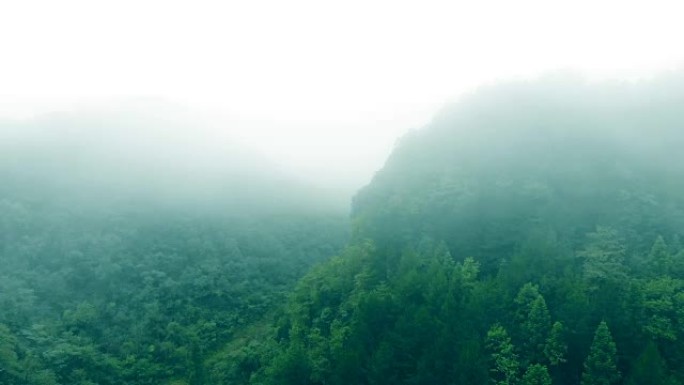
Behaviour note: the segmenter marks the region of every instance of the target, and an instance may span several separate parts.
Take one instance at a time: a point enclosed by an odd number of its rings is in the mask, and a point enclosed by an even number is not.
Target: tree
[[[550,375],[546,366],[539,364],[534,364],[528,367],[522,379],[522,385],[551,385],[552,381]]]
[[[667,370],[666,365],[656,345],[653,341],[650,341],[644,350],[639,356],[632,366],[626,385],[637,385],[660,384],[666,383],[667,377]]]
[[[304,348],[297,340],[285,351],[280,353],[274,360],[273,365],[269,369],[268,377],[270,378],[271,383],[280,385],[293,384],[309,384],[311,372],[310,363]]]
[[[618,235],[617,231],[608,227],[598,226],[595,232],[587,234],[588,242],[584,249],[578,254],[583,260],[583,269],[584,277],[598,289],[601,284],[607,281],[615,281],[624,278],[626,274],[623,262],[626,253],[626,249]]]
[[[546,358],[551,366],[556,366],[562,363],[566,362],[567,345],[564,340],[564,329],[562,323],[557,321],[553,324],[544,348],[544,354]]]
[[[677,296],[684,284],[679,280],[668,277],[661,277],[646,281],[639,288],[639,292],[641,299],[639,306],[642,316],[639,322],[643,331],[650,337],[654,339],[661,339],[673,341],[677,339],[677,332],[676,327],[677,323]]]
[[[516,298],[515,301],[518,306],[517,315],[518,322],[520,322],[521,338],[523,342],[523,351],[528,359],[534,363],[540,363],[544,357],[544,351],[547,338],[550,327],[550,315],[545,301],[543,297],[539,292],[537,286],[527,282],[521,289]]]
[[[673,260],[666,243],[665,242],[663,237],[659,235],[656,239],[648,256],[647,262],[650,272],[658,276],[667,275],[672,271]]]
[[[623,307],[628,286],[627,271],[624,262],[626,251],[623,241],[616,230],[608,227],[597,226],[596,231],[587,235],[588,239],[586,245],[579,255],[582,259],[583,276],[587,285],[588,293],[594,312],[604,318],[617,318],[624,311]]]
[[[501,324],[495,324],[488,332],[486,338],[486,348],[490,355],[492,366],[490,370],[492,383],[499,385],[511,385],[517,383],[517,379],[519,367],[518,357],[514,351],[514,347],[508,334]]]
[[[0,379],[2,383],[8,382],[20,375],[19,371],[20,367],[16,351],[17,339],[5,325],[0,324]]]
[[[473,257],[466,257],[463,263],[458,265],[461,274],[461,278],[463,282],[463,286],[470,289],[474,286],[477,281],[478,276],[480,268],[479,263],[475,261]]]
[[[616,365],[616,358],[617,350],[609,329],[605,321],[602,321],[597,328],[588,356],[585,360],[581,383],[583,385],[608,385],[616,383],[621,377]]]

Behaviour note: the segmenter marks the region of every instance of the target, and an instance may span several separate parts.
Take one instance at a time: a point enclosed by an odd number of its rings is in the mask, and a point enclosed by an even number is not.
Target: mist
[[[684,102],[684,76],[678,72],[656,74],[646,79],[601,81],[573,73],[554,73],[537,77],[483,84],[468,91],[401,136],[378,135],[373,146],[377,163],[361,156],[360,134],[343,136],[344,117],[325,135],[292,126],[276,136],[277,129],[295,123],[286,119],[226,118],[159,99],[133,100],[2,121],[0,126],[0,258],[6,270],[0,271],[0,380],[9,384],[147,384],[151,383],[276,385],[376,383],[487,383],[507,376],[525,383],[569,385],[603,383],[648,383],[653,367],[659,383],[681,384],[679,341],[684,338],[680,308],[684,301],[684,162],[681,106]],[[503,367],[495,360],[503,354],[511,365]],[[346,150],[328,154],[336,143]],[[300,149],[307,154],[286,160]],[[346,163],[358,155],[365,161]]]
[[[26,0],[0,3],[0,385],[415,385],[419,384],[594,385],[684,384],[684,65],[682,9],[677,2],[486,0],[476,2],[353,0],[336,3],[314,1]]]
[[[238,212],[305,209],[344,212],[348,209],[352,189],[356,188],[348,182],[329,185],[251,147],[244,139],[233,135],[229,121],[221,124],[169,102],[135,100],[98,107],[47,114],[28,119],[0,122],[0,170],[5,181],[1,190],[16,197],[68,201],[81,207],[129,202],[164,207],[182,207],[188,210]]]
[[[296,178],[340,194],[347,200],[380,169],[399,137],[410,130],[425,126],[445,103],[456,100],[480,86],[508,79],[532,79],[550,71],[577,70],[591,79],[636,80],[679,67],[684,61],[678,36],[684,35],[676,7],[663,0],[652,6],[635,3],[581,1],[556,7],[531,0],[509,4],[495,0],[462,5],[430,0],[427,4],[393,4],[383,1],[351,2],[344,6],[319,4],[306,0],[283,4],[271,1],[251,3],[208,1],[197,7],[186,2],[124,1],[106,5],[70,0],[58,5],[39,0],[5,3],[0,11],[4,59],[0,65],[0,117],[33,119],[54,112],[80,113],[94,109],[104,113],[124,109],[148,109],[149,102],[167,104],[163,109],[194,115],[187,127],[212,127],[202,133],[208,138],[229,136]]]

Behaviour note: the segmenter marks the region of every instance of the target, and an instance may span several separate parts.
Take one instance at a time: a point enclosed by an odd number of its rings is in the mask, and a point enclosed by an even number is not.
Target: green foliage
[[[673,271],[673,260],[668,247],[663,237],[658,235],[647,258],[649,270],[656,276],[667,275]]]
[[[646,346],[632,366],[626,381],[626,385],[657,384],[666,384],[669,376],[665,363],[655,343],[651,341]]]
[[[0,324],[0,369],[1,367],[0,376],[8,378],[5,380],[8,381],[10,377],[18,377],[20,365],[16,351],[17,345],[17,339],[5,325]]]
[[[625,278],[625,270],[624,261],[626,249],[619,237],[618,233],[615,229],[599,226],[595,231],[587,235],[588,240],[585,247],[579,254],[583,261],[583,269],[584,277],[595,286],[596,289],[605,288],[605,283],[614,283]]]
[[[551,321],[549,312],[546,303],[537,286],[528,282],[519,292],[514,301],[518,307],[516,312],[517,320],[520,325],[520,337],[522,341],[523,351],[526,357],[531,357],[531,361],[535,363],[541,363],[544,359],[543,353],[551,326]]]
[[[661,278],[650,279],[642,282],[637,286],[640,299],[639,304],[639,312],[640,322],[643,332],[653,339],[676,340],[678,335],[677,326],[680,321],[677,314],[677,299],[681,296],[684,289],[684,284],[681,280],[675,279],[666,276]]]
[[[606,322],[602,321],[597,328],[589,353],[584,364],[584,370],[582,374],[582,385],[606,385],[615,384],[620,378],[620,373],[617,368],[617,349]]]
[[[108,215],[91,211],[73,212],[54,205],[17,202],[0,207],[4,212],[0,217],[15,234],[0,247],[0,258],[5,268],[0,275],[0,321],[5,324],[0,352],[4,376],[40,383],[107,384],[148,384],[169,381],[184,381],[191,385],[206,383],[207,373],[214,369],[205,367],[206,359],[249,325],[260,320],[286,298],[285,294],[310,266],[336,253],[346,241],[346,219],[328,215],[275,216],[258,218],[188,216],[172,211],[155,212],[138,206]],[[253,362],[235,370],[235,376],[245,382],[259,364]]]
[[[213,210],[172,210],[158,202],[148,205],[137,202],[86,204],[82,196],[40,201],[41,190],[0,185],[0,384],[109,384],[362,385],[475,384],[613,385],[626,373],[625,384],[659,383],[677,385],[684,377],[684,251],[680,240],[684,226],[684,168],[681,103],[684,92],[661,94],[650,87],[596,89],[583,85],[538,83],[509,85],[481,91],[439,115],[430,126],[402,138],[384,167],[353,200],[351,241],[347,242],[346,219],[308,213],[230,217]]]
[[[491,374],[491,382],[498,385],[512,385],[517,384],[518,380],[519,363],[517,354],[514,353],[514,347],[508,334],[502,326],[497,324],[493,326],[487,333],[486,340],[486,348],[490,355],[492,364],[490,370]]]
[[[529,366],[526,371],[522,378],[521,385],[551,385],[552,381],[549,373],[547,368],[543,365],[539,364],[534,364]]]
[[[567,361],[566,357],[567,351],[567,345],[565,341],[565,333],[563,325],[560,321],[556,321],[553,325],[549,333],[549,336],[544,347],[543,352],[550,366],[557,366]]]

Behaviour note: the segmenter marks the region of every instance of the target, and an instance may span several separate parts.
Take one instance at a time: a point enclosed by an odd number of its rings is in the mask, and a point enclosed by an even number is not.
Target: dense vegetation
[[[3,242],[0,257],[3,264],[0,276],[0,322],[2,383],[123,384],[156,384],[173,379],[184,379],[191,383],[201,383],[203,357],[219,348],[246,325],[259,320],[270,308],[284,298],[284,294],[309,266],[337,252],[345,241],[346,220],[337,216],[291,216],[245,219],[209,219],[146,212],[102,218],[61,212],[47,212],[17,203],[0,201],[0,214]]]
[[[179,155],[177,149],[163,141],[163,131],[149,146],[158,153],[148,154],[116,143],[124,139],[122,132],[93,133],[79,118],[56,124],[51,121],[20,125],[24,132],[1,126],[13,140],[1,142],[0,184],[0,384],[209,384],[203,362],[273,311],[309,267],[338,253],[349,239],[349,225],[345,213],[330,206],[324,197],[302,196],[294,181],[281,181],[246,155],[220,155],[224,161],[240,160],[239,170],[252,175],[248,182],[232,173],[207,172],[206,165]],[[205,147],[196,149],[188,139],[181,148],[191,154],[219,158]],[[135,119],[141,137],[152,135]],[[308,200],[306,209],[290,197]],[[35,136],[31,125],[46,130]],[[107,130],[117,130],[117,125],[109,120]],[[176,177],[178,186],[162,183]],[[119,122],[121,130],[130,129],[126,122]],[[263,190],[260,194],[249,191],[256,186]],[[153,156],[164,162],[149,162]],[[199,191],[212,186],[212,192]]]
[[[15,194],[8,188],[1,209],[3,271],[0,277],[0,379],[7,384],[190,384],[329,385],[366,384],[627,385],[684,383],[684,154],[683,78],[670,76],[637,84],[590,85],[561,79],[503,85],[482,89],[441,112],[429,126],[405,136],[372,182],[354,197],[350,227],[340,217],[287,204],[288,209],[226,215],[220,210],[187,210],[206,206],[127,203],[74,210],[74,201],[46,204],[32,194]],[[352,232],[348,241],[343,226]]]
[[[680,384],[684,379],[684,248],[680,242],[684,229],[684,144],[682,107],[684,92],[681,80],[673,77],[644,84],[597,86],[562,80],[512,84],[484,89],[442,112],[431,125],[404,138],[373,182],[356,196],[353,209],[353,241],[344,254],[313,270],[297,285],[282,315],[276,318],[272,340],[257,355],[263,364],[247,377],[254,384],[583,384]]]

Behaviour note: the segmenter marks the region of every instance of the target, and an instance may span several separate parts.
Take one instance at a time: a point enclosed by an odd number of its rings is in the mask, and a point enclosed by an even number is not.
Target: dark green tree
[[[551,324],[549,312],[543,296],[539,293],[538,286],[528,283],[522,287],[515,300],[518,307],[517,312],[517,319],[520,324],[521,338],[524,356],[529,362],[540,363],[544,360],[544,351]]]
[[[656,344],[652,341],[650,341],[631,367],[626,383],[628,385],[639,385],[662,384],[667,384],[668,375],[666,365],[660,353]]]
[[[550,375],[546,366],[539,364],[531,364],[527,369],[522,379],[521,385],[551,385],[552,381]]]
[[[617,351],[616,346],[606,322],[602,321],[597,328],[589,353],[585,361],[581,382],[582,385],[609,385],[617,383],[620,378],[620,373],[617,368]]]
[[[564,329],[561,322],[558,321],[553,324],[544,348],[544,354],[550,366],[556,366],[566,362],[567,346],[565,342]]]

